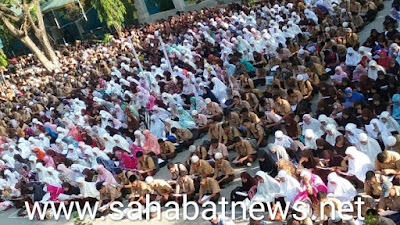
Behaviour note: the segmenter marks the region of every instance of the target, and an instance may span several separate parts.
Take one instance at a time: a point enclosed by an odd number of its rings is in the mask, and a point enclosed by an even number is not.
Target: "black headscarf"
[[[278,172],[276,163],[268,153],[264,151],[261,150],[257,152],[258,158],[258,159],[264,159],[264,161],[261,161],[259,160],[260,170],[267,173],[271,176],[274,177],[276,176]]]

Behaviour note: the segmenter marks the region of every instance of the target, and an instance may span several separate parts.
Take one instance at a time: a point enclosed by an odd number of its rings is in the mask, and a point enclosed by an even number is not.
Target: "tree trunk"
[[[36,37],[37,37],[41,44],[42,49],[47,57],[47,58],[53,62],[54,66],[58,67],[60,66],[59,61],[52,47],[48,38],[43,18],[43,15],[40,6],[39,0],[34,0],[36,5],[38,8],[37,12],[36,10],[36,15],[38,24],[38,28],[37,32],[34,32]]]
[[[30,49],[32,53],[36,56],[46,69],[46,70],[51,71],[55,69],[56,67],[56,65],[50,60],[46,57],[46,56],[37,46],[32,40],[29,36],[25,36],[20,39],[23,44]]]
[[[47,58],[48,59],[53,63],[55,67],[59,67],[60,66],[59,61],[52,47],[45,31],[40,31],[37,35],[35,32],[35,35],[38,39],[43,52]]]

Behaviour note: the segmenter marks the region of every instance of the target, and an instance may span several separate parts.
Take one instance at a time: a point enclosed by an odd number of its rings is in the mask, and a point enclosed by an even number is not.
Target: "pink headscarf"
[[[53,158],[47,155],[45,156],[44,156],[43,160],[46,164],[45,165],[46,168],[51,167],[56,168]]]
[[[99,172],[98,177],[96,183],[99,182],[103,182],[103,185],[110,185],[117,184],[117,183],[114,177],[111,172],[106,169],[105,169],[103,165],[98,165],[97,170]]]
[[[157,137],[156,137],[152,134],[151,134],[149,130],[144,130],[143,133],[145,137],[144,145],[143,147],[144,149],[152,152],[156,155],[159,155],[160,153],[160,146],[159,146]]]
[[[50,198],[49,200],[53,201],[57,200],[58,196],[64,192],[63,188],[59,187],[58,187],[51,185],[48,184],[47,187],[47,192],[51,193],[50,194]]]
[[[72,170],[68,168],[63,164],[59,164],[57,167],[57,170],[63,173],[64,175],[65,173],[65,176],[73,179],[75,176],[75,172]]]
[[[119,167],[121,167],[123,169],[136,169],[137,165],[137,160],[135,161],[136,160],[125,152],[118,150],[115,153],[116,158],[120,159],[119,160]]]
[[[328,189],[326,185],[319,176],[318,176],[314,174],[310,171],[306,169],[303,169],[301,172],[300,176],[302,177],[306,176],[309,177],[309,182],[313,190],[313,195],[316,200],[317,198],[317,193],[319,192],[323,192],[327,193]],[[300,192],[296,197],[295,199],[295,203],[297,201],[301,201],[310,196],[309,195],[307,188],[305,188],[305,190]],[[301,186],[304,187],[306,186],[303,180],[301,180]]]
[[[57,126],[53,124],[49,123],[51,122],[48,122],[44,123],[45,128],[46,127],[49,127],[53,132],[57,132]]]
[[[152,110],[155,105],[155,97],[152,95],[150,95],[149,98],[149,102],[147,104],[147,108],[148,110]]]
[[[79,133],[77,127],[73,125],[68,125],[69,133],[68,131],[68,136],[74,137],[72,138],[75,140],[77,140],[79,136]]]

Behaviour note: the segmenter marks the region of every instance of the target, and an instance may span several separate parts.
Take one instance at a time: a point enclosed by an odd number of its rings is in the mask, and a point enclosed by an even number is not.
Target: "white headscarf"
[[[113,138],[114,137],[112,137],[107,133],[103,136],[105,147],[104,152],[107,153],[111,153],[113,152],[113,148],[117,146]]]
[[[348,132],[350,132],[353,134],[348,133],[347,137],[350,143],[354,145],[355,144],[358,142],[358,138],[359,134],[363,133],[364,131],[360,129],[357,129],[357,126],[353,123],[349,123],[345,126],[345,130]]]
[[[313,150],[317,150],[317,146],[316,141],[318,138],[315,134],[312,129],[306,129],[304,134],[305,138],[304,140],[305,142],[305,147],[307,147],[307,149]]]
[[[368,71],[368,77],[374,80],[375,81],[376,81],[378,77],[378,72],[380,71],[384,71],[382,72],[386,73],[384,68],[382,66],[378,65],[378,64],[375,60],[371,60],[368,65],[369,66]],[[370,68],[372,67],[375,67],[375,69]]]
[[[56,186],[61,187],[62,182],[59,177],[59,175],[60,173],[52,167],[47,167],[49,168],[44,168],[47,170],[48,176],[44,178],[49,178],[51,182],[50,184]]]
[[[96,184],[93,182],[86,182],[83,177],[81,177],[77,178],[77,184],[82,184],[82,186],[79,186],[80,190],[80,195],[82,195],[82,197],[87,198],[89,197],[99,199],[100,195],[99,191],[96,188]]]
[[[282,131],[279,130],[275,132],[275,140],[274,144],[277,145],[281,146],[285,148],[290,148],[293,141],[289,136],[285,135],[284,135]],[[282,140],[278,140],[278,138],[282,138]]]
[[[333,197],[338,199],[343,202],[350,202],[357,194],[357,192],[353,185],[346,179],[337,175],[334,171],[328,175],[328,197]],[[336,183],[335,184],[334,186],[331,182],[332,182]]]
[[[109,156],[103,151],[101,151],[98,147],[94,147],[93,149],[92,147],[93,153],[97,159],[97,157],[101,157],[106,160],[110,160]]]
[[[395,132],[397,131],[400,135],[400,126],[398,122],[391,116],[390,116],[389,112],[385,111],[381,113],[379,119],[382,125],[386,127],[389,132]],[[388,121],[385,122],[387,123],[383,122],[382,118],[384,118]]]
[[[121,135],[115,134],[113,137],[114,143],[115,141],[116,146],[128,152],[130,152],[129,145],[128,141],[123,137]]]
[[[145,141],[145,137],[141,131],[140,130],[136,130],[134,133],[135,137],[135,141],[134,143],[136,146],[143,147]],[[136,138],[137,135],[140,138]],[[140,140],[140,144],[139,142]]]
[[[150,132],[159,139],[165,137],[165,125],[156,115],[152,115],[150,118]]]
[[[214,76],[211,80],[214,84],[213,90],[212,91],[214,95],[218,98],[219,102],[224,103],[227,99],[227,95],[226,91],[227,87],[222,81],[215,77]]]
[[[257,188],[257,192],[253,198],[250,200],[253,202],[273,202],[275,199],[275,194],[280,192],[279,184],[277,181],[266,173],[261,171],[256,172],[256,176],[258,176],[262,178],[264,182],[263,183],[259,182],[258,183]]]
[[[2,158],[5,163],[6,161],[6,164],[4,164],[8,167],[13,168],[15,167],[15,160],[14,158],[10,156],[5,154]]]
[[[279,145],[276,145],[271,143],[267,145],[267,149],[269,150],[268,154],[270,154],[273,159],[277,162],[279,159],[290,160],[289,156],[285,148]],[[275,153],[271,152],[274,151],[275,151]]]
[[[353,175],[357,177],[360,181],[365,181],[366,173],[367,172],[371,170],[373,171],[374,167],[370,159],[367,155],[362,152],[358,151],[355,146],[351,146],[346,149],[345,153],[346,155],[350,155],[355,159],[350,159],[348,156],[348,173]]]
[[[304,118],[308,118],[310,120],[310,124],[303,122],[302,127],[302,133],[304,136],[307,129],[311,129],[317,137],[321,137],[324,133],[325,132],[321,130],[321,125],[320,121],[316,119],[311,117],[309,114],[307,114],[303,115],[303,121],[304,119]]]
[[[318,120],[320,123],[324,122],[327,124],[323,125],[322,125],[325,130],[326,130],[326,127],[330,124],[332,124],[336,126],[334,127],[338,127],[338,125],[334,119],[326,116],[327,115],[321,114],[318,118]]]
[[[326,141],[333,146],[335,146],[336,142],[337,135],[338,136],[343,135],[335,128],[337,127],[333,124],[328,124],[326,127],[326,131],[331,131],[332,133],[333,134],[328,134],[328,132],[327,132],[326,137]]]
[[[45,177],[49,176],[46,169],[43,165],[42,163],[37,163],[35,169],[36,167],[37,173],[39,180],[44,180]]]
[[[357,149],[367,155],[371,162],[373,162],[375,161],[375,157],[381,152],[381,148],[377,140],[367,136],[368,135],[364,133],[360,133],[358,137],[358,141],[355,145]],[[368,143],[365,145],[361,144],[361,141],[365,141]]]
[[[7,170],[4,171],[4,175],[6,176],[6,179],[9,184],[14,185],[17,183],[18,183],[18,179],[16,174],[7,169]]]
[[[301,188],[300,189],[300,184],[298,180],[297,180],[293,177],[287,174],[288,173],[284,170],[280,170],[277,176],[279,178],[284,178],[285,180],[284,182],[280,181],[279,183],[280,185],[280,190],[279,194],[280,196],[284,196],[286,202],[291,204],[292,205],[294,204],[294,200],[295,198],[298,194]]]
[[[357,52],[351,47],[347,48],[347,53],[345,62],[347,66],[357,66],[361,59],[361,55]]]
[[[374,124],[376,125],[378,130],[380,131],[380,135],[384,144],[386,145],[387,138],[390,136],[391,136],[391,134],[385,126],[379,120],[375,118],[370,121],[370,124],[365,126],[366,129],[369,136],[375,138],[373,139],[378,139],[378,132],[374,131],[375,127],[374,128]]]

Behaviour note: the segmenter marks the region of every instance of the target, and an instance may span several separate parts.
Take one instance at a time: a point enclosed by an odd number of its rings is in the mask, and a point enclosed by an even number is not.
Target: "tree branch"
[[[18,38],[20,38],[24,36],[24,33],[18,29],[14,26],[3,12],[3,11],[0,10],[0,20],[10,32],[12,35]]]
[[[36,13],[38,24],[39,29],[43,30],[44,32],[45,30],[45,26],[43,18],[43,15],[40,7],[40,3],[39,0],[33,0],[32,3],[36,5],[37,5],[38,9],[37,9]]]
[[[23,0],[23,5],[21,7],[24,13],[24,24],[26,24],[27,26],[28,21],[30,25],[34,30],[34,32],[39,32],[39,30],[36,26],[36,24],[30,12],[33,5],[27,3],[26,0]],[[27,27],[25,27],[23,28],[27,30]]]
[[[0,3],[0,11],[2,11],[6,17],[14,22],[19,22],[21,19],[21,17],[15,13],[8,7],[5,4],[1,3]]]

